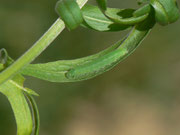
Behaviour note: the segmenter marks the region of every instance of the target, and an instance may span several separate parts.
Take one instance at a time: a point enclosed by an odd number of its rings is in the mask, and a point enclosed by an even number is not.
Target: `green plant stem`
[[[64,22],[59,18],[56,21],[42,37],[23,55],[16,61],[10,66],[0,74],[0,84],[4,83],[6,81],[15,75],[24,67],[30,63],[44,51],[60,33],[64,30],[65,26]],[[81,8],[85,5],[84,4],[89,0],[77,0],[77,2]]]

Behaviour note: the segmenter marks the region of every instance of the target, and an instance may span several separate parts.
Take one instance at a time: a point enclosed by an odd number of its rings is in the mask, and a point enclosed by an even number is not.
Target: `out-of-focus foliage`
[[[180,21],[166,27],[162,27],[158,25],[153,29],[151,33],[136,51],[128,58],[112,70],[94,79],[76,83],[51,83],[32,78],[26,79],[26,86],[35,90],[41,95],[37,99],[40,111],[41,121],[41,129],[40,133],[43,135],[57,134],[70,135],[132,135],[167,135],[171,134],[176,135],[180,135],[180,106],[180,82],[180,37]],[[29,1],[17,0],[10,1],[0,0],[0,30],[0,48],[6,48],[11,57],[16,59],[32,45],[49,27],[57,18],[54,8],[56,0],[33,0]],[[102,33],[81,28],[76,30],[71,32],[65,30],[41,56],[36,59],[34,63],[41,62],[46,62],[61,59],[69,59],[82,57],[99,51],[107,47],[122,36],[127,32],[122,32]],[[14,133],[16,129],[12,111],[8,102],[3,95],[0,95],[0,131],[2,135],[10,135]],[[109,5],[117,8],[119,4],[121,8],[131,8],[138,6],[134,0],[110,0]]]

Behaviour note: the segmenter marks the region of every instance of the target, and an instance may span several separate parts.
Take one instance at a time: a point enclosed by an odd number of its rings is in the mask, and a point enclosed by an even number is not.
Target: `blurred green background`
[[[164,27],[157,25],[136,51],[112,70],[93,79],[81,82],[73,83],[51,83],[28,77],[26,81],[26,86],[38,92],[41,96],[36,98],[39,108],[41,120],[40,134],[43,135],[180,135],[180,42],[180,21],[170,25]],[[12,58],[16,59],[22,55],[51,25],[58,17],[54,10],[54,6],[57,0],[0,0],[0,48],[6,48]],[[40,63],[63,59],[71,59],[86,56],[97,52],[107,47],[118,40],[125,35],[128,31],[124,32],[119,32],[103,33],[81,28],[70,32],[66,29],[33,63]],[[0,98],[0,135],[15,135],[16,131],[16,126],[13,114],[7,99],[1,93]],[[109,5],[113,7],[128,8],[126,7],[134,8],[138,7],[135,0],[109,0]]]

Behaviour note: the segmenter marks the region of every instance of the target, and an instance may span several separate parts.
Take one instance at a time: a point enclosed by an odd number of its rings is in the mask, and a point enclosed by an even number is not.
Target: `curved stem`
[[[9,67],[0,74],[0,84],[1,84],[6,81],[10,78],[14,76],[16,74],[24,67],[30,63],[44,51],[52,42],[63,30],[65,27],[65,25],[63,21],[59,18],[56,21],[42,37],[23,55]],[[78,3],[80,7],[83,7],[84,5],[88,0],[77,0],[77,4]]]

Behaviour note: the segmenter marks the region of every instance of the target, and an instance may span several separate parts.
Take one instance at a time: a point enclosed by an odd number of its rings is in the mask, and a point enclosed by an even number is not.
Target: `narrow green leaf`
[[[15,117],[17,125],[17,135],[31,135],[32,131],[33,125],[31,114],[31,112],[29,108],[28,104],[22,90],[16,84],[18,84],[21,82],[16,82],[17,77],[15,80],[9,80],[1,85],[0,86],[0,92],[2,92],[8,99],[12,107]],[[15,85],[14,82],[16,83]]]
[[[17,75],[12,79],[9,80],[9,84],[10,83],[21,90],[31,95],[38,96],[40,95],[38,94],[34,91],[30,89],[23,86],[25,79],[22,75],[19,74]]]
[[[133,13],[136,11],[133,9],[119,9],[113,8],[109,8],[105,11],[105,15],[115,22],[123,25],[134,25],[139,23],[143,21],[148,17],[148,13],[144,14],[141,16],[133,16]]]
[[[57,2],[56,6],[55,10],[56,8],[56,11],[61,18],[65,23],[67,27],[71,30],[72,30],[78,27],[83,21],[83,19],[80,8],[75,0],[61,0]]]
[[[155,23],[153,16],[149,16],[145,21],[134,26],[133,30],[128,35],[126,39],[120,44],[118,48],[113,51],[106,54],[88,63],[83,64],[85,65],[80,65],[72,69],[66,73],[66,77],[70,79],[70,80],[79,81],[86,80],[92,78],[105,72],[111,69],[128,56],[133,52],[144,39],[154,25]]]
[[[133,12],[136,10],[132,9],[123,9],[111,8],[107,8],[107,4],[106,0],[96,0],[98,4],[101,9],[103,14],[107,17],[114,22],[115,22],[122,25],[134,25],[143,21],[148,17],[148,14],[149,12],[145,14],[142,14],[142,16],[133,16]],[[140,1],[144,3],[147,0],[142,0],[144,1]]]
[[[44,64],[35,64],[27,66],[22,72],[24,75],[33,76],[41,79],[50,81],[55,82],[72,82],[84,80],[89,79],[109,70],[135,50],[138,45],[142,42],[146,35],[149,31],[154,25],[154,17],[153,15],[148,17],[148,19],[141,23],[135,26],[134,28],[128,36],[121,41],[106,50],[95,55],[75,60],[71,60],[52,62]]]
[[[82,9],[83,17],[85,22],[83,23],[83,27],[84,25],[95,30],[100,31],[117,31],[124,30],[131,27],[132,26],[126,25],[124,25],[118,24],[107,18],[101,11],[98,7],[90,5],[85,5]]]
[[[106,10],[107,8],[107,0],[96,0],[99,6],[102,10]]]
[[[39,113],[37,105],[34,99],[31,95],[27,94],[26,95],[26,96],[29,101],[31,107],[32,113],[34,124],[34,132],[33,130],[34,134],[35,135],[39,135],[40,121]]]
[[[13,85],[19,89],[24,91],[32,95],[39,96],[36,92],[28,88],[26,88],[23,86],[25,79],[22,75],[18,74],[17,75],[12,78],[14,79],[10,79],[8,82],[12,85]],[[12,64],[14,60],[9,56],[8,55],[7,51],[5,49],[1,49],[0,52],[0,71],[4,70],[5,69]]]
[[[21,71],[22,74],[35,77],[41,79],[46,80],[52,82],[71,82],[71,80],[67,79],[66,74],[69,70],[75,67],[83,64],[88,63],[110,52],[111,52],[119,47],[119,45],[125,40],[123,39],[110,47],[96,54],[82,58],[77,59],[73,60],[62,60],[54,62],[52,62],[41,64],[31,64],[29,65]]]
[[[133,14],[133,16],[138,17],[142,16],[151,12],[152,8],[153,7],[149,4],[147,4],[142,7],[136,10]]]
[[[151,4],[153,7],[155,11],[155,17],[157,22],[162,25],[166,25],[170,23],[172,23],[178,20],[180,16],[180,14],[179,9],[178,9],[176,0],[151,0]]]

